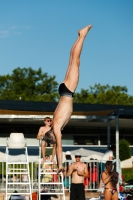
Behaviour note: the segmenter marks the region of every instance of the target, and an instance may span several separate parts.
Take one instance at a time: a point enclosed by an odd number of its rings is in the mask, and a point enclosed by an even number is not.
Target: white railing
[[[100,161],[96,160],[88,160],[88,162],[85,162],[87,166],[88,170],[88,177],[86,178],[84,178],[84,183],[85,189],[86,191],[90,191],[94,190],[95,191],[99,189],[99,185],[101,174],[101,168]],[[66,178],[66,173],[64,175],[64,185],[65,189],[70,191],[71,180],[71,176],[67,177]],[[67,171],[68,169],[70,164],[73,162],[70,161],[68,161],[64,163],[64,167],[67,173]]]
[[[88,166],[89,177],[84,179],[85,190],[87,191],[98,190],[99,186],[100,177],[101,173],[101,170],[100,161],[96,160],[88,160],[88,162],[86,162],[87,168]],[[38,192],[38,162],[29,162],[30,175],[31,185],[31,191],[34,192]],[[0,192],[5,192],[6,180],[6,162],[4,162],[0,161],[0,175],[1,173],[0,182]],[[64,167],[66,171],[64,173],[64,184],[65,190],[71,191],[70,190],[71,180],[71,176],[67,177],[66,178],[66,173],[69,167],[70,163],[72,163],[72,161],[67,161],[64,163]],[[53,183],[57,181],[55,175],[53,178]],[[15,189],[16,191],[17,189],[17,184]],[[12,176],[11,178],[13,178]]]

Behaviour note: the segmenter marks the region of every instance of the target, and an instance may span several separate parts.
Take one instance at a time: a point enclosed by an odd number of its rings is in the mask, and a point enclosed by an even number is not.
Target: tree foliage
[[[133,180],[133,170],[129,169],[122,169],[122,173],[124,177],[124,181],[127,182],[125,181]]]
[[[129,146],[130,145],[129,142],[123,139],[121,141],[120,139],[119,146],[119,156],[121,161],[131,158],[132,152],[131,154],[131,150]]]
[[[81,92],[75,94],[74,102],[81,103],[101,104],[105,104],[120,105],[133,105],[133,96],[130,96],[127,94],[128,90],[126,86],[109,86],[108,84],[106,85],[95,84],[93,87],[91,85],[88,90],[82,89],[81,88]]]
[[[58,84],[55,80],[55,76],[48,76],[48,74],[47,73],[43,73],[41,68],[40,68],[37,70],[33,70],[31,67],[27,68],[21,68],[17,67],[19,68],[14,69],[11,75],[8,74],[3,76],[0,76],[0,100],[17,100],[21,99],[23,100],[42,101],[49,101],[47,102],[53,101],[53,102],[57,100],[58,96],[57,88]]]
[[[33,70],[31,67],[27,68],[19,68],[19,67],[13,70],[11,75],[8,74],[3,76],[0,76],[0,100],[20,100],[18,99],[36,101],[54,102],[58,100],[59,96],[57,90],[58,83],[55,80],[55,76],[50,76],[46,73],[43,73],[41,67],[37,70]],[[81,89],[80,93],[75,93],[74,102],[79,103],[101,104],[124,105],[133,105],[133,96],[129,96],[128,94],[128,90],[126,86],[114,86],[95,84],[94,86],[90,86],[89,89]]]

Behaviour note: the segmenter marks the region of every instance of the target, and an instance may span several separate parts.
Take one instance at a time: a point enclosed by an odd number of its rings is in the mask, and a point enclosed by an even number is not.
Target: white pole
[[[117,115],[116,117],[116,171],[119,172],[119,166],[120,168],[119,163],[119,119]],[[119,193],[119,182],[118,180],[117,189]]]
[[[109,150],[110,144],[110,121],[108,121],[107,124],[107,146]]]

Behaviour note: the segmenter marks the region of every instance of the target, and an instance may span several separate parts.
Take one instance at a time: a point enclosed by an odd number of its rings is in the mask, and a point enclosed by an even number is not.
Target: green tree
[[[126,159],[131,158],[131,154],[132,156],[131,151],[131,150],[129,146],[130,145],[129,142],[123,139],[121,141],[120,139],[119,146],[119,156],[121,161],[125,160]]]
[[[46,73],[42,73],[42,69],[40,68],[37,70],[33,70],[31,67],[27,68],[21,68],[17,67],[19,68],[14,69],[11,75],[8,74],[4,76],[0,76],[0,100],[18,100],[20,99],[25,100],[38,101],[42,101],[55,102],[59,98],[57,90],[58,83],[55,80],[55,76],[48,76],[48,74]]]
[[[91,85],[88,90],[82,89],[81,88],[81,92],[75,94],[74,102],[79,103],[83,103],[100,104],[105,104],[122,105],[133,105],[133,96],[130,96],[126,93],[128,93],[128,90],[126,86],[109,86],[108,84],[106,85],[95,84],[93,87]]]
[[[122,173],[124,177],[124,181],[133,180],[133,170],[129,169],[122,169]]]

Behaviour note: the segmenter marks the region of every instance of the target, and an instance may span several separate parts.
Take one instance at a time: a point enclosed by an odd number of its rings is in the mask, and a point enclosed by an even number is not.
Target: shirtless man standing
[[[79,153],[78,152],[75,156],[76,162],[70,165],[69,169],[67,173],[67,177],[68,176],[72,175],[72,179],[70,193],[70,200],[85,200],[84,182],[84,178],[87,178],[88,176],[88,172],[87,165],[84,163],[80,162],[80,159],[81,157]]]
[[[42,139],[41,143],[41,147],[42,155],[43,158],[42,165],[45,161],[46,163],[46,154],[45,156],[46,152],[46,148],[48,144],[44,139],[45,137],[45,133],[49,131],[51,129],[51,125],[52,121],[50,117],[46,117],[45,116],[44,121],[45,126],[41,126],[37,135],[37,140],[38,140]],[[52,160],[52,162],[56,153],[56,147],[57,146],[53,145]]]
[[[52,126],[51,130],[46,133],[45,136],[47,136],[48,138],[45,137],[46,141],[46,142],[53,139],[53,135],[54,135],[56,139],[57,149],[57,153],[56,151],[58,163],[58,174],[61,170],[62,172],[62,148],[61,131],[69,121],[72,113],[73,111],[73,99],[74,93],[78,84],[79,78],[79,73],[80,57],[84,41],[85,38],[88,32],[92,27],[91,25],[90,25],[78,31],[78,37],[76,41],[71,50],[70,54],[70,58],[68,67],[64,81],[60,84],[59,89],[60,99],[53,116]]]

